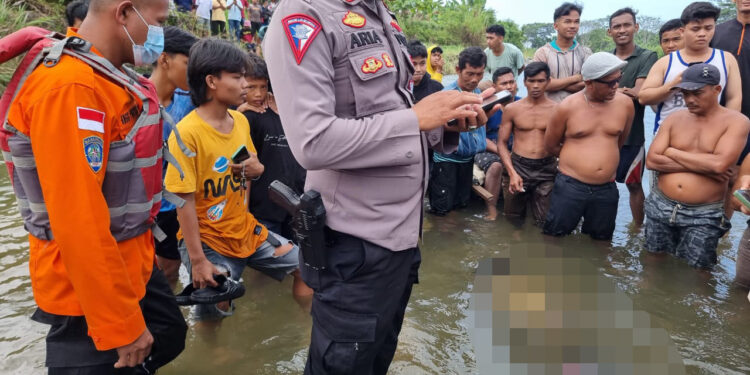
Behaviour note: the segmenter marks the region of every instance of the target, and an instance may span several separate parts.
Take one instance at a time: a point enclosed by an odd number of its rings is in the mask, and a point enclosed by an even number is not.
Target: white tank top
[[[673,90],[666,100],[659,104],[656,111],[654,135],[662,123],[670,114],[686,107],[682,93],[678,90]],[[668,67],[662,84],[673,81],[677,76],[688,68],[689,64],[684,61],[681,56],[679,51],[675,51],[670,54]],[[722,88],[722,92],[718,100],[723,96],[727,82],[727,72],[724,51],[713,48],[712,56],[704,63],[716,66],[720,73],[720,84]]]

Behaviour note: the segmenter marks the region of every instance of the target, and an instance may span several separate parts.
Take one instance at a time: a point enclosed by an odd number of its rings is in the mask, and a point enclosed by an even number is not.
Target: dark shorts
[[[473,161],[459,163],[453,162],[438,162],[434,163],[429,184],[429,189],[430,206],[433,214],[444,215],[456,208],[461,208],[467,206],[471,197],[471,190],[473,183]]]
[[[217,21],[211,20],[210,24],[211,26],[211,34],[215,36],[215,35],[222,34],[226,33],[226,22],[224,21]]]
[[[105,374],[144,374],[149,372],[137,371],[133,368],[115,370],[112,365],[119,359],[116,350],[98,351],[87,333],[88,329],[85,318],[81,316],[64,316],[51,314],[37,308],[31,319],[51,326],[46,339],[46,365],[49,369],[49,374],[90,374],[94,375]],[[141,310],[147,326],[154,338],[151,356],[145,365],[152,373],[178,356],[184,348],[187,326],[166,279],[161,271],[154,267],[151,277],[146,286],[146,294],[140,302]]]
[[[155,239],[155,250],[157,255],[161,257],[173,260],[180,260],[180,254],[178,250],[178,245],[177,234],[179,230],[179,224],[176,210],[169,211],[159,212],[156,219],[156,223],[166,236],[164,240],[160,242]]]
[[[540,159],[533,159],[525,158],[515,154],[511,154],[511,158],[514,168],[523,180],[523,185],[526,192],[512,194],[509,192],[510,178],[508,173],[504,170],[503,185],[504,213],[507,216],[517,216],[521,217],[525,216],[528,203],[531,201],[535,223],[540,226],[542,226],[546,218],[549,207],[549,198],[554,185],[555,178],[558,173],[557,167],[558,165],[557,158],[551,157]]]
[[[716,264],[717,260],[716,249],[720,238],[731,228],[731,224],[724,214],[724,201],[707,204],[692,205],[679,202],[666,197],[659,189],[655,189],[649,196],[645,203],[646,224],[645,229],[645,246],[648,251],[655,253],[670,253],[679,258],[685,259],[690,266],[698,268],[709,268]]]
[[[262,25],[260,22],[252,22],[251,20],[251,27],[253,35],[257,35],[258,31],[259,31]]]
[[[582,233],[590,235],[594,240],[611,240],[615,227],[619,198],[619,194],[616,184],[612,182],[599,185],[587,184],[559,172],[555,179],[554,187],[550,196],[550,206],[543,229],[543,234],[557,236],[569,235],[578,225],[582,217],[583,219]]]
[[[645,145],[624,145],[620,151],[620,158],[616,176],[616,182],[628,184],[637,183],[641,184],[645,168]]]
[[[493,163],[502,163],[501,158],[497,154],[490,152],[483,152],[475,155],[474,162],[483,172],[487,173],[487,171]]]

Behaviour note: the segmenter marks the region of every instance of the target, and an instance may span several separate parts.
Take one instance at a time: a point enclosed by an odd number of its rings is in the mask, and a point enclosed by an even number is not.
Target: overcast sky
[[[683,8],[691,2],[683,0],[616,0],[612,1],[602,0],[581,0],[577,2],[584,5],[582,20],[592,20],[608,16],[616,10],[623,7],[629,6],[636,10],[641,15],[657,17],[667,20],[673,18],[678,18]],[[551,23],[555,8],[565,1],[562,0],[487,0],[487,6],[495,10],[498,19],[511,19],[520,25],[537,22]]]

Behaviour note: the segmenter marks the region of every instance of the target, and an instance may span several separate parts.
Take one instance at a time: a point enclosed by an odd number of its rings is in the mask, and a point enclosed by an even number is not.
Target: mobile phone
[[[737,198],[746,208],[750,209],[750,190],[735,190],[733,194],[735,198]]]
[[[482,109],[487,113],[491,111],[497,104],[505,104],[510,102],[512,98],[512,94],[506,90],[498,92],[484,100],[482,104]],[[454,119],[447,123],[448,126],[455,126],[458,124],[458,120]]]
[[[241,145],[235,152],[232,156],[232,160],[234,164],[239,164],[243,161],[250,158],[250,155],[248,150],[246,146],[245,145]]]

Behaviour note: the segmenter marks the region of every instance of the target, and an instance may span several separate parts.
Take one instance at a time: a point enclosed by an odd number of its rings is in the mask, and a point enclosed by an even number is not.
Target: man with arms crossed
[[[709,64],[697,64],[688,68],[675,88],[682,91],[688,110],[676,112],[666,119],[652,144],[647,157],[647,167],[659,172],[657,186],[650,195],[645,206],[648,219],[646,226],[646,247],[650,252],[659,253],[668,252],[687,261],[693,268],[711,268],[716,262],[716,248],[719,240],[732,226],[724,215],[724,202],[728,181],[732,173],[730,168],[735,164],[742,150],[750,130],[750,121],[739,112],[721,107],[717,102],[721,91],[719,69]]]
[[[497,147],[505,168],[503,181],[504,211],[506,216],[521,217],[525,215],[527,203],[532,200],[534,220],[540,227],[544,222],[549,204],[549,195],[552,189],[557,171],[557,158],[548,153],[545,146],[545,133],[557,103],[546,97],[545,91],[550,79],[550,71],[548,65],[542,62],[533,62],[526,68],[524,83],[528,92],[527,97],[509,105],[505,110]],[[512,133],[514,138],[512,155],[509,150],[507,144]]]
[[[657,54],[636,45],[634,39],[639,29],[635,13],[631,8],[625,8],[615,11],[610,18],[608,32],[616,46],[613,53],[619,58],[629,63],[622,70],[623,76],[618,91],[631,98],[635,109],[635,114],[629,135],[620,151],[620,161],[617,171],[616,178],[617,182],[626,184],[630,197],[630,206],[634,223],[637,227],[643,224],[644,216],[644,203],[645,197],[642,186],[642,179],[645,166],[645,141],[643,120],[645,107],[638,102],[638,94],[651,68],[657,60]]]
[[[544,234],[558,236],[570,234],[577,226],[582,216],[584,220],[582,232],[597,240],[610,240],[614,231],[619,195],[614,179],[619,160],[619,151],[628,136],[634,115],[633,103],[629,97],[616,91],[622,76],[621,69],[627,64],[610,53],[600,52],[591,56],[581,68],[586,87],[583,92],[572,95],[558,106],[546,131],[545,143],[550,154],[559,156],[559,172],[550,199],[550,206],[544,228]]]

